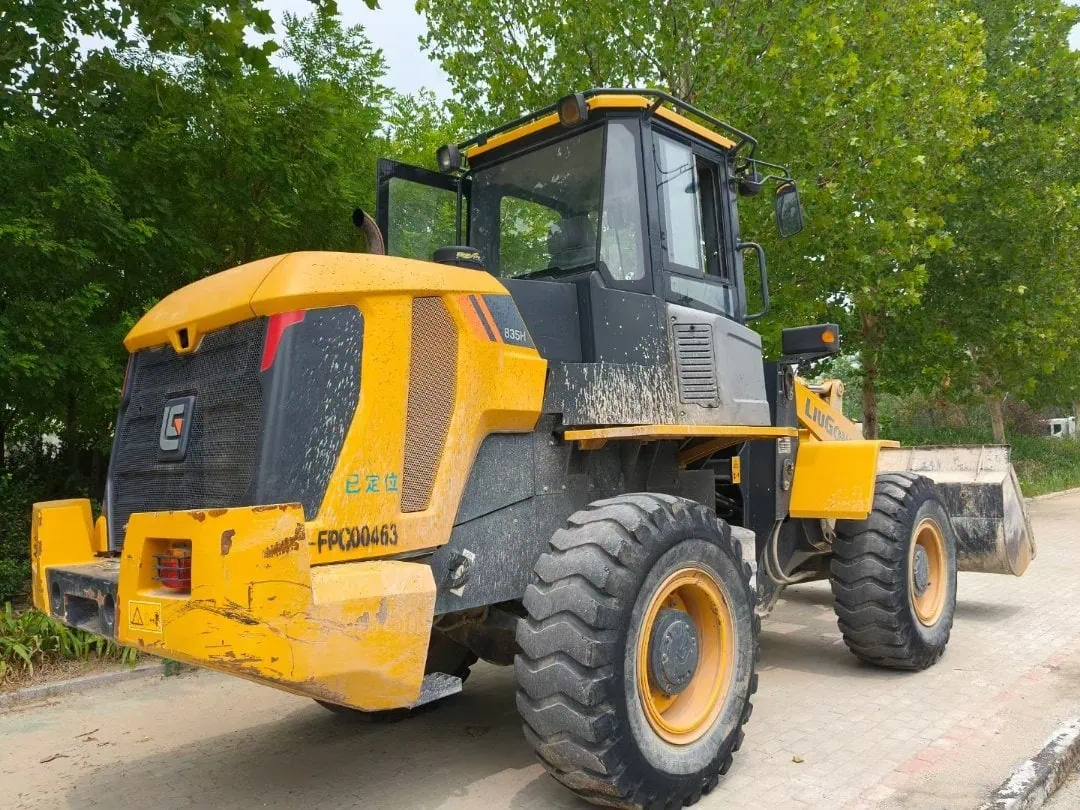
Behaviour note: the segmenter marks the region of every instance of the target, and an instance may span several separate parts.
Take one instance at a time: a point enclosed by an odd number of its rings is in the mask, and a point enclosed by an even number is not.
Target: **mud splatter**
[[[273,543],[263,550],[263,554],[264,558],[273,558],[283,556],[291,552],[299,551],[301,545],[305,540],[304,526],[298,523],[294,534]]]
[[[232,529],[228,529],[222,532],[220,542],[221,556],[225,556],[229,553],[236,531]]]

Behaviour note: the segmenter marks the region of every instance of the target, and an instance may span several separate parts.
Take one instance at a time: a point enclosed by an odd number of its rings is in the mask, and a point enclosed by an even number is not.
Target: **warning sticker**
[[[154,602],[130,600],[128,604],[128,622],[129,630],[136,632],[161,633],[161,625],[160,603]]]

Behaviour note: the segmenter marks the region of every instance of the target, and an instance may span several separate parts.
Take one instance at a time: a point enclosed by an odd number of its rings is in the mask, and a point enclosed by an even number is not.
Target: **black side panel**
[[[613,442],[599,451],[583,451],[554,437],[555,419],[548,415],[534,433],[490,436],[483,444],[472,469],[449,542],[428,558],[438,590],[435,613],[439,614],[520,599],[531,578],[534,563],[547,548],[552,534],[564,524],[569,516],[592,501],[626,492],[656,491],[697,499],[711,505],[715,486],[711,470],[679,471],[676,443]]]
[[[503,283],[511,294],[541,356],[551,362],[581,362],[582,352],[577,288],[575,284],[550,281],[504,279]]]
[[[195,352],[180,356],[169,346],[142,350],[133,355],[128,397],[121,405],[111,459],[106,507],[110,550],[121,550],[126,523],[133,512],[232,507],[245,504],[254,480],[263,407],[259,368],[267,322],[259,318],[206,334]],[[164,405],[173,398],[194,396],[194,412],[183,460],[163,460],[159,445]]]
[[[359,310],[351,306],[309,310],[302,321],[284,330],[272,368],[261,374],[265,395],[258,472],[249,502],[255,504],[301,503],[308,521],[316,516],[357,407],[360,388],[360,370],[363,342],[363,319]]]
[[[628,363],[663,367],[671,375],[663,300],[658,297],[605,287],[601,273],[595,272],[590,275],[588,293],[590,306],[587,319],[581,329],[591,331],[594,355],[585,360],[598,363]]]
[[[492,434],[485,439],[478,452],[455,519],[456,526],[531,497],[535,492],[533,452],[534,439],[532,434]]]
[[[668,347],[664,303],[657,297],[606,287],[599,271],[575,279],[578,298],[581,361],[552,359],[544,405],[545,413],[563,414],[562,426],[623,425],[676,422],[677,418],[676,391],[673,363]]]
[[[770,534],[775,521],[786,519],[788,515],[795,460],[798,449],[798,438],[748,442],[741,452],[743,463],[743,481],[741,485],[747,518],[746,526],[756,533],[757,552],[759,556]],[[765,365],[765,383],[773,424],[782,427],[797,427],[794,394],[794,374],[791,366],[768,361]]]
[[[665,366],[623,363],[565,363],[551,365],[543,406],[544,412],[562,414],[564,427],[603,425],[668,424],[676,422],[676,391],[670,365]]]

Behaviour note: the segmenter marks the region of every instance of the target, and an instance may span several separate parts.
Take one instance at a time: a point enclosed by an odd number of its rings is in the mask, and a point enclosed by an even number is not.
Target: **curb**
[[[1080,487],[1077,487],[1053,492],[1031,497],[1025,499],[1029,502],[1036,502],[1074,494],[1080,493]]]
[[[1080,761],[1080,717],[1066,722],[1053,733],[1039,753],[1019,765],[1012,774],[995,792],[987,802],[980,806],[979,810],[1030,810],[1041,807],[1047,799],[1070,775]]]
[[[0,709],[9,708],[20,704],[97,687],[164,674],[164,661],[157,660],[139,664],[134,667],[79,677],[68,680],[26,687],[7,694],[0,695]]]

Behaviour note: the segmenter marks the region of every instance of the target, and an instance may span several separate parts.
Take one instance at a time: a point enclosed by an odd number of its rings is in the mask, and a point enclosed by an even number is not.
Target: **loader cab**
[[[468,245],[479,252],[485,269],[504,280],[581,283],[594,273],[605,288],[655,296],[745,323],[765,308],[760,285],[748,295],[744,277],[737,208],[738,180],[755,145],[752,138],[716,121],[718,132],[701,125],[638,91],[596,91],[566,98],[558,104],[461,144],[440,149],[440,173],[385,160],[379,162],[379,221],[390,254],[428,260],[445,245]],[[568,122],[565,107],[578,105]]]
[[[633,90],[598,90],[566,97],[553,105],[437,153],[438,172],[383,159],[379,164],[377,217],[389,254],[430,261],[446,245],[463,247],[440,255],[473,255],[507,287],[541,355],[553,365],[549,403],[566,424],[769,424],[770,418],[763,376],[761,339],[747,324],[767,311],[768,295],[763,252],[757,244],[741,241],[737,201],[740,191],[754,193],[764,186],[754,138],[662,92]],[[618,406],[591,390],[654,391],[651,397],[626,396]],[[755,268],[752,288],[745,283],[744,252]]]

